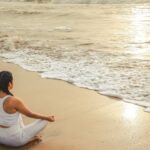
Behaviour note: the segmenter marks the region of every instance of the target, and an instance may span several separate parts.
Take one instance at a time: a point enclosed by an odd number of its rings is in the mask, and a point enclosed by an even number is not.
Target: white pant
[[[0,128],[0,144],[3,144],[8,146],[12,146],[16,147],[21,146],[33,140],[36,135],[42,130],[45,128],[48,123],[48,121],[44,120],[37,120],[32,123],[26,126],[25,127],[22,121],[17,125],[15,125],[9,128]]]

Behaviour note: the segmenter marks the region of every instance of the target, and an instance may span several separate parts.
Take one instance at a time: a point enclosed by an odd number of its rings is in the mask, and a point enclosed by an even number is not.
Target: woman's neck
[[[4,93],[6,92],[0,91],[0,98],[2,98],[7,95],[9,94]]]

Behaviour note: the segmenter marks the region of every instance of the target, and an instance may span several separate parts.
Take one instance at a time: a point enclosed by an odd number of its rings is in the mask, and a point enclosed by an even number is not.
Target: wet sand
[[[62,81],[57,80],[43,79],[36,73],[27,71],[23,69],[16,65],[7,63],[0,61],[0,70],[9,70],[13,72],[14,76],[14,84],[15,86],[13,92],[15,95],[19,97],[33,110],[40,113],[49,114],[55,115],[56,119],[56,123],[50,123],[47,127],[42,133],[43,138],[43,142],[35,145],[34,146],[30,145],[29,149],[35,150],[40,150],[42,149],[47,150],[51,149],[56,150],[97,150],[101,149],[106,150],[149,150],[149,132],[150,120],[149,113],[144,112],[142,108],[131,104],[125,103],[121,101],[108,98],[98,94],[94,91],[89,90],[80,88]],[[23,117],[26,124],[34,120],[26,117]],[[6,147],[0,147],[1,150],[9,149]],[[22,147],[21,150],[26,148]]]

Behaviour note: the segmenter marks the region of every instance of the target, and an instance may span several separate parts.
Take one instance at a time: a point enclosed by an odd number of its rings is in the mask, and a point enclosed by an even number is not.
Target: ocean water
[[[123,7],[122,5],[114,5],[108,4],[107,9],[98,15],[99,17],[104,18],[99,25],[105,32],[100,32],[101,35],[98,37],[103,41],[103,45],[98,47],[94,49],[82,48],[59,47],[55,47],[48,49],[44,49],[36,50],[32,48],[7,48],[14,44],[12,40],[6,38],[3,42],[5,43],[1,49],[0,56],[4,58],[6,62],[14,63],[19,65],[25,69],[38,72],[42,78],[47,78],[58,79],[66,81],[77,86],[94,90],[101,94],[113,97],[119,98],[127,102],[130,102],[145,107],[145,111],[150,111],[150,32],[149,28],[150,24],[150,4],[141,4],[132,6],[126,5],[124,10],[120,9],[120,6]],[[116,24],[120,23],[120,26],[114,26],[111,29],[111,24],[114,24],[114,14],[117,20]],[[65,27],[56,27],[58,33],[58,29],[65,31]],[[121,28],[121,25],[125,25],[129,28]],[[104,9],[102,4],[98,7]],[[111,8],[113,13],[111,15]],[[109,33],[107,31],[109,27]]]
[[[70,5],[70,3],[75,4],[115,4],[126,3],[124,4],[131,3],[149,3],[150,1],[150,0],[52,0],[49,2],[54,3],[61,4],[65,3],[69,3]]]
[[[130,3],[128,4],[133,3],[131,4],[140,3],[149,3],[150,1],[150,0],[0,0],[1,1],[14,2],[18,1],[19,2],[49,2],[55,4],[125,4]]]

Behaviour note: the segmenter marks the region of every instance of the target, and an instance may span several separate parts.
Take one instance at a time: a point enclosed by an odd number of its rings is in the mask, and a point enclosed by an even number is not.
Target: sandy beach
[[[120,150],[150,150],[149,140],[150,136],[149,132],[150,120],[150,114],[143,111],[142,107],[116,99],[109,98],[101,95],[94,91],[78,87],[74,85],[67,82],[60,80],[56,80],[43,78],[38,74],[45,71],[39,70],[44,68],[51,69],[51,66],[43,66],[48,63],[44,59],[40,59],[39,55],[48,57],[52,60],[50,65],[55,61],[67,66],[60,66],[59,70],[73,64],[80,66],[77,62],[89,57],[89,64],[80,68],[90,68],[86,71],[92,70],[101,69],[98,65],[96,69],[88,67],[94,62],[101,63],[105,67],[103,72],[108,72],[108,77],[104,81],[104,87],[107,80],[107,87],[109,90],[109,82],[112,80],[116,88],[127,80],[119,81],[116,87],[115,82],[122,77],[128,79],[124,74],[130,71],[129,77],[138,77],[130,81],[131,86],[127,92],[131,93],[135,93],[135,97],[141,92],[141,98],[148,96],[149,96],[149,63],[148,58],[150,58],[149,51],[149,42],[146,38],[150,35],[148,21],[150,5],[144,7],[132,5],[89,5],[53,5],[47,4],[8,2],[0,2],[0,55],[3,51],[10,58],[16,51],[16,56],[11,57],[11,63],[4,62],[5,59],[0,57],[0,70],[8,70],[12,72],[14,76],[14,88],[13,92],[15,96],[20,97],[30,108],[39,113],[54,115],[56,118],[56,122],[50,123],[45,130],[41,133],[43,141],[38,144],[17,148],[20,150],[32,149],[31,150]],[[33,71],[37,69],[39,73],[28,71],[20,67],[25,65]],[[36,59],[30,60],[29,55],[33,56],[38,53],[39,63]],[[16,150],[16,148],[8,148],[4,146],[0,146],[0,150]],[[34,120],[23,116],[26,125]],[[95,76],[92,77],[95,84],[102,83],[98,80],[103,76],[97,76],[97,81],[94,80]],[[65,74],[62,69],[58,74],[57,69],[53,73],[54,75]],[[119,71],[112,74],[115,79],[109,76],[113,69]],[[29,50],[25,59],[17,59],[25,56],[25,50]],[[79,69],[73,66],[70,70],[76,69],[75,74]],[[139,58],[142,60],[132,61],[132,58]],[[128,69],[124,72],[119,73],[121,69]],[[46,62],[41,68],[39,66],[42,62]],[[107,52],[111,52],[110,57],[107,57]],[[103,58],[103,56],[94,58],[102,54],[107,58]],[[59,65],[54,63],[54,69]],[[132,56],[125,55],[126,51]],[[140,85],[144,87],[140,92]],[[20,51],[23,55],[17,55]],[[124,84],[124,88],[129,85]],[[106,69],[110,67],[111,71]],[[143,11],[146,15],[141,14]],[[148,60],[142,61],[143,58]],[[142,95],[144,90],[145,96]],[[85,60],[85,65],[88,62]],[[20,64],[21,66],[12,63]],[[54,70],[49,70],[50,73]]]
[[[30,146],[30,149],[35,150],[42,150],[40,149],[49,150],[49,149],[56,150],[97,150],[101,149],[106,150],[149,150],[149,133],[148,133],[150,122],[149,113],[144,112],[143,109],[135,105],[122,102],[122,101],[111,99],[100,95],[93,91],[76,87],[65,82],[56,80],[43,79],[36,73],[31,72],[24,70],[18,66],[13,64],[5,63],[0,60],[0,70],[8,70],[12,71],[14,75],[14,79],[15,87],[13,93],[17,96],[21,98],[25,103],[35,111],[40,113],[51,114],[55,115],[56,119],[56,123],[50,123],[47,127],[42,133],[43,138],[43,142],[38,144],[34,146]],[[23,122],[28,123],[33,120],[25,117]],[[4,150],[11,149],[6,147],[0,147],[0,149]],[[24,147],[18,149],[25,149]]]

